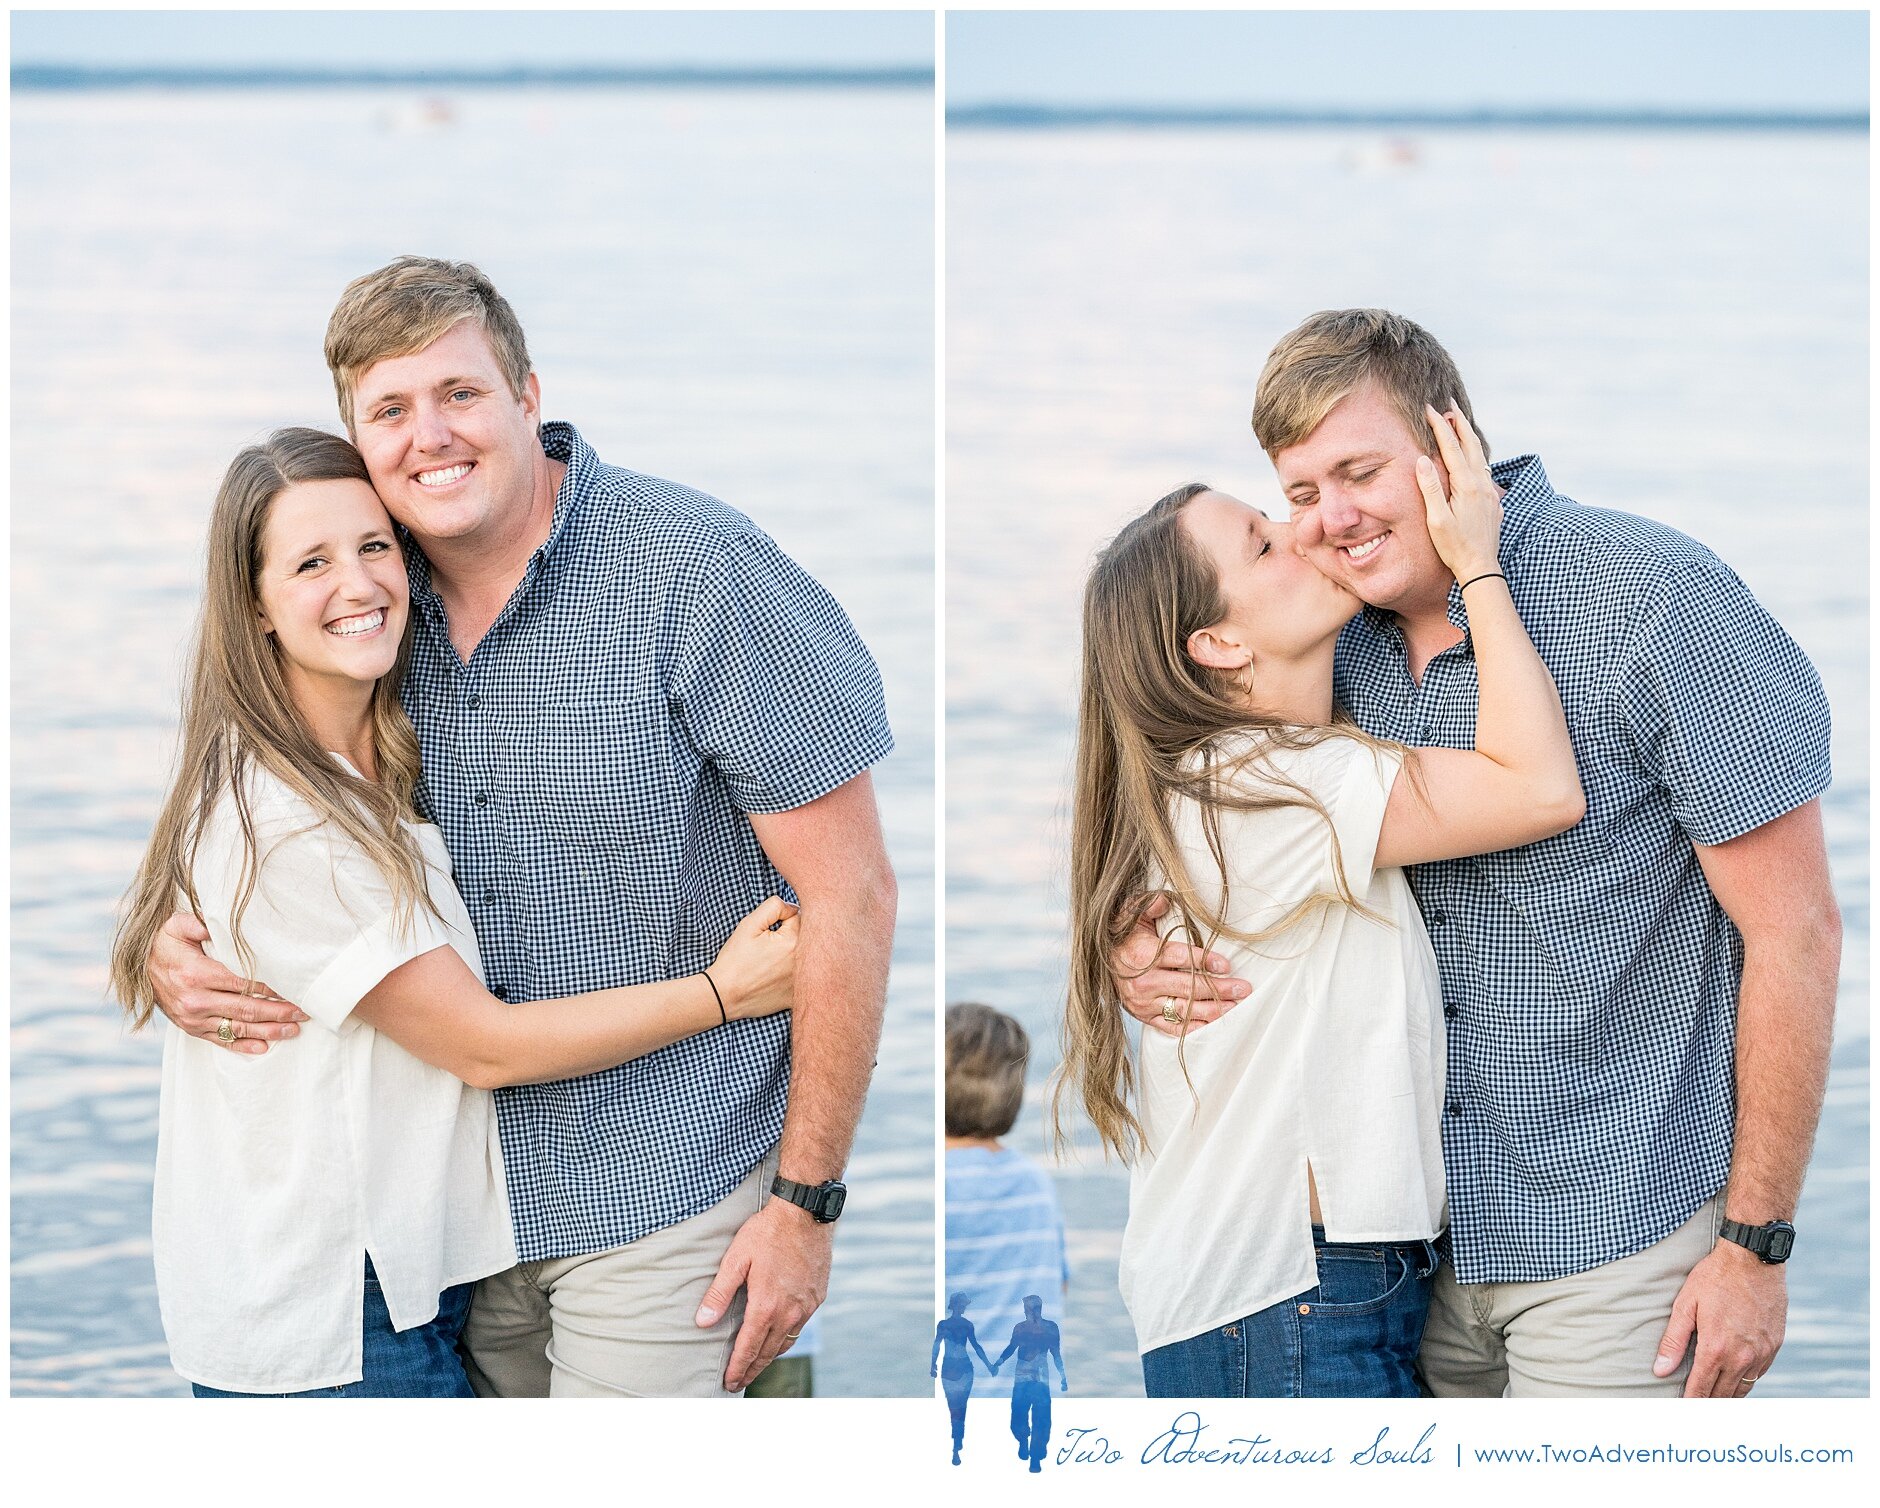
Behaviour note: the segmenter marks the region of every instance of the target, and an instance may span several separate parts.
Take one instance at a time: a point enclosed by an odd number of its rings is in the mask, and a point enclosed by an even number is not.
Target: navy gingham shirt
[[[1492,467],[1505,492],[1500,561],[1518,610],[1561,693],[1589,810],[1567,834],[1506,852],[1415,866],[1409,873],[1439,962],[1448,1024],[1448,1077],[1443,1125],[1453,1267],[1459,1282],[1554,1279],[1635,1253],[1671,1233],[1725,1184],[1734,1119],[1733,1051],[1742,939],[1712,895],[1692,848],[1732,840],[1818,796],[1829,783],[1829,710],[1814,667],[1729,568],[1702,544],[1651,520],[1585,507],[1553,492],[1539,459],[1529,454]],[[1394,615],[1368,607],[1340,636],[1335,693],[1364,730],[1411,745],[1473,748],[1478,686],[1470,641],[1434,656],[1416,685]],[[1451,586],[1449,620],[1467,631],[1461,591]]]
[[[790,895],[744,816],[805,806],[865,770],[892,748],[878,671],[840,606],[748,520],[705,494],[604,464],[566,423],[542,427],[546,454],[567,464],[549,535],[468,664],[459,661],[424,556],[407,542],[416,628],[404,699],[424,753],[421,804],[442,829],[475,927],[491,992],[514,1003],[684,976],[706,967],[736,922],[771,893]],[[578,1256],[617,1246],[700,1213],[728,1195],[779,1139],[788,1082],[788,1015],[719,1026],[619,1067],[572,1080],[497,1090],[496,1102],[520,1259]]]

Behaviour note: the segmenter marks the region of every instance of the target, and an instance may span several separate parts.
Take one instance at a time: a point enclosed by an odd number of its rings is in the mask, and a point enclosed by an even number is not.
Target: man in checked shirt
[[[1500,563],[1523,619],[1562,696],[1589,806],[1585,820],[1564,835],[1515,851],[1417,866],[1410,875],[1440,968],[1449,1033],[1443,1135],[1451,1228],[1420,1357],[1424,1383],[1437,1396],[1747,1396],[1783,1341],[1791,1226],[1826,1088],[1841,940],[1818,799],[1829,780],[1829,713],[1815,669],[1724,563],[1697,542],[1647,519],[1584,507],[1554,492],[1538,457],[1524,454],[1493,466],[1505,510]],[[1413,745],[1472,748],[1477,692],[1466,609],[1428,536],[1413,463],[1436,450],[1420,417],[1425,404],[1475,417],[1453,360],[1424,329],[1386,310],[1356,309],[1315,314],[1276,346],[1261,377],[1252,423],[1287,495],[1300,553],[1367,604],[1337,643],[1337,700],[1369,733]],[[1159,940],[1145,923],[1116,952],[1117,985],[1131,1014],[1164,1031],[1163,999],[1185,1000],[1194,1030],[1248,995],[1218,957]]]
[[[795,1339],[825,1296],[848,1156],[878,1043],[897,899],[868,771],[892,746],[877,669],[839,606],[745,517],[695,491],[604,464],[570,425],[542,420],[540,391],[514,311],[473,265],[405,256],[348,286],[329,324],[326,349],[344,421],[406,546],[414,630],[403,695],[424,755],[423,801],[444,833],[494,996],[519,1003],[699,972],[738,917],[787,885],[801,905],[794,1014],[728,1023],[597,1075],[495,1091],[519,1265],[480,1284],[463,1338],[471,1384],[483,1396],[720,1396],[739,1392]],[[264,1053],[305,1019],[203,956],[201,925],[180,912],[153,946],[150,966],[165,1012],[181,1030],[213,1040],[222,1017],[241,1023],[231,1050]]]

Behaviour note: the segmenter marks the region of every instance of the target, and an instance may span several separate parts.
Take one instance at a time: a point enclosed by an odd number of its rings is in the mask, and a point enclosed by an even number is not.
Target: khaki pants
[[[767,1200],[777,1164],[774,1150],[727,1198],[696,1216],[614,1249],[588,1256],[527,1262],[483,1280],[477,1286],[462,1342],[471,1386],[480,1397],[729,1397],[722,1383],[746,1301],[741,1290],[715,1326],[700,1330],[692,1320],[734,1235]]]
[[[1671,1234],[1637,1254],[1556,1280],[1458,1285],[1447,1262],[1440,1269],[1418,1360],[1423,1386],[1436,1397],[1674,1397],[1681,1394],[1689,1371],[1689,1353],[1674,1375],[1658,1379],[1651,1371],[1677,1295],[1687,1275],[1715,1244],[1723,1203],[1719,1195]]]

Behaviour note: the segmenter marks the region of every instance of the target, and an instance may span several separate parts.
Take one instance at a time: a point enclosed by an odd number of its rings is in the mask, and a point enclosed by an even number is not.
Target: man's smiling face
[[[539,387],[532,373],[520,397],[511,390],[483,329],[475,319],[464,319],[417,353],[380,360],[360,375],[353,393],[353,426],[356,442],[385,508],[421,542],[466,539],[485,534],[529,507],[540,444],[537,433]]]
[[[1415,477],[1415,459],[1426,451],[1378,387],[1366,384],[1343,397],[1304,439],[1271,455],[1289,505],[1297,549],[1322,572],[1370,605],[1401,612],[1442,611],[1451,579],[1428,535],[1424,503]]]

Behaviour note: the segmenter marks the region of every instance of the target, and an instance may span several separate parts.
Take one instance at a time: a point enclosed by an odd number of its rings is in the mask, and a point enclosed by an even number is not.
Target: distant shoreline
[[[1491,108],[1433,111],[1386,109],[1371,111],[1296,108],[1069,106],[996,103],[948,108],[947,128],[971,130],[1055,130],[1100,127],[1145,128],[1344,127],[1403,129],[1599,129],[1868,131],[1867,112],[1824,113],[1566,108],[1548,110]]]
[[[330,88],[372,86],[428,88],[463,87],[596,86],[659,88],[705,87],[833,88],[932,87],[932,67],[870,68],[539,66],[497,68],[379,69],[292,67],[100,67],[73,65],[16,64],[10,73],[14,91],[68,92],[158,88],[209,89],[255,88]]]

